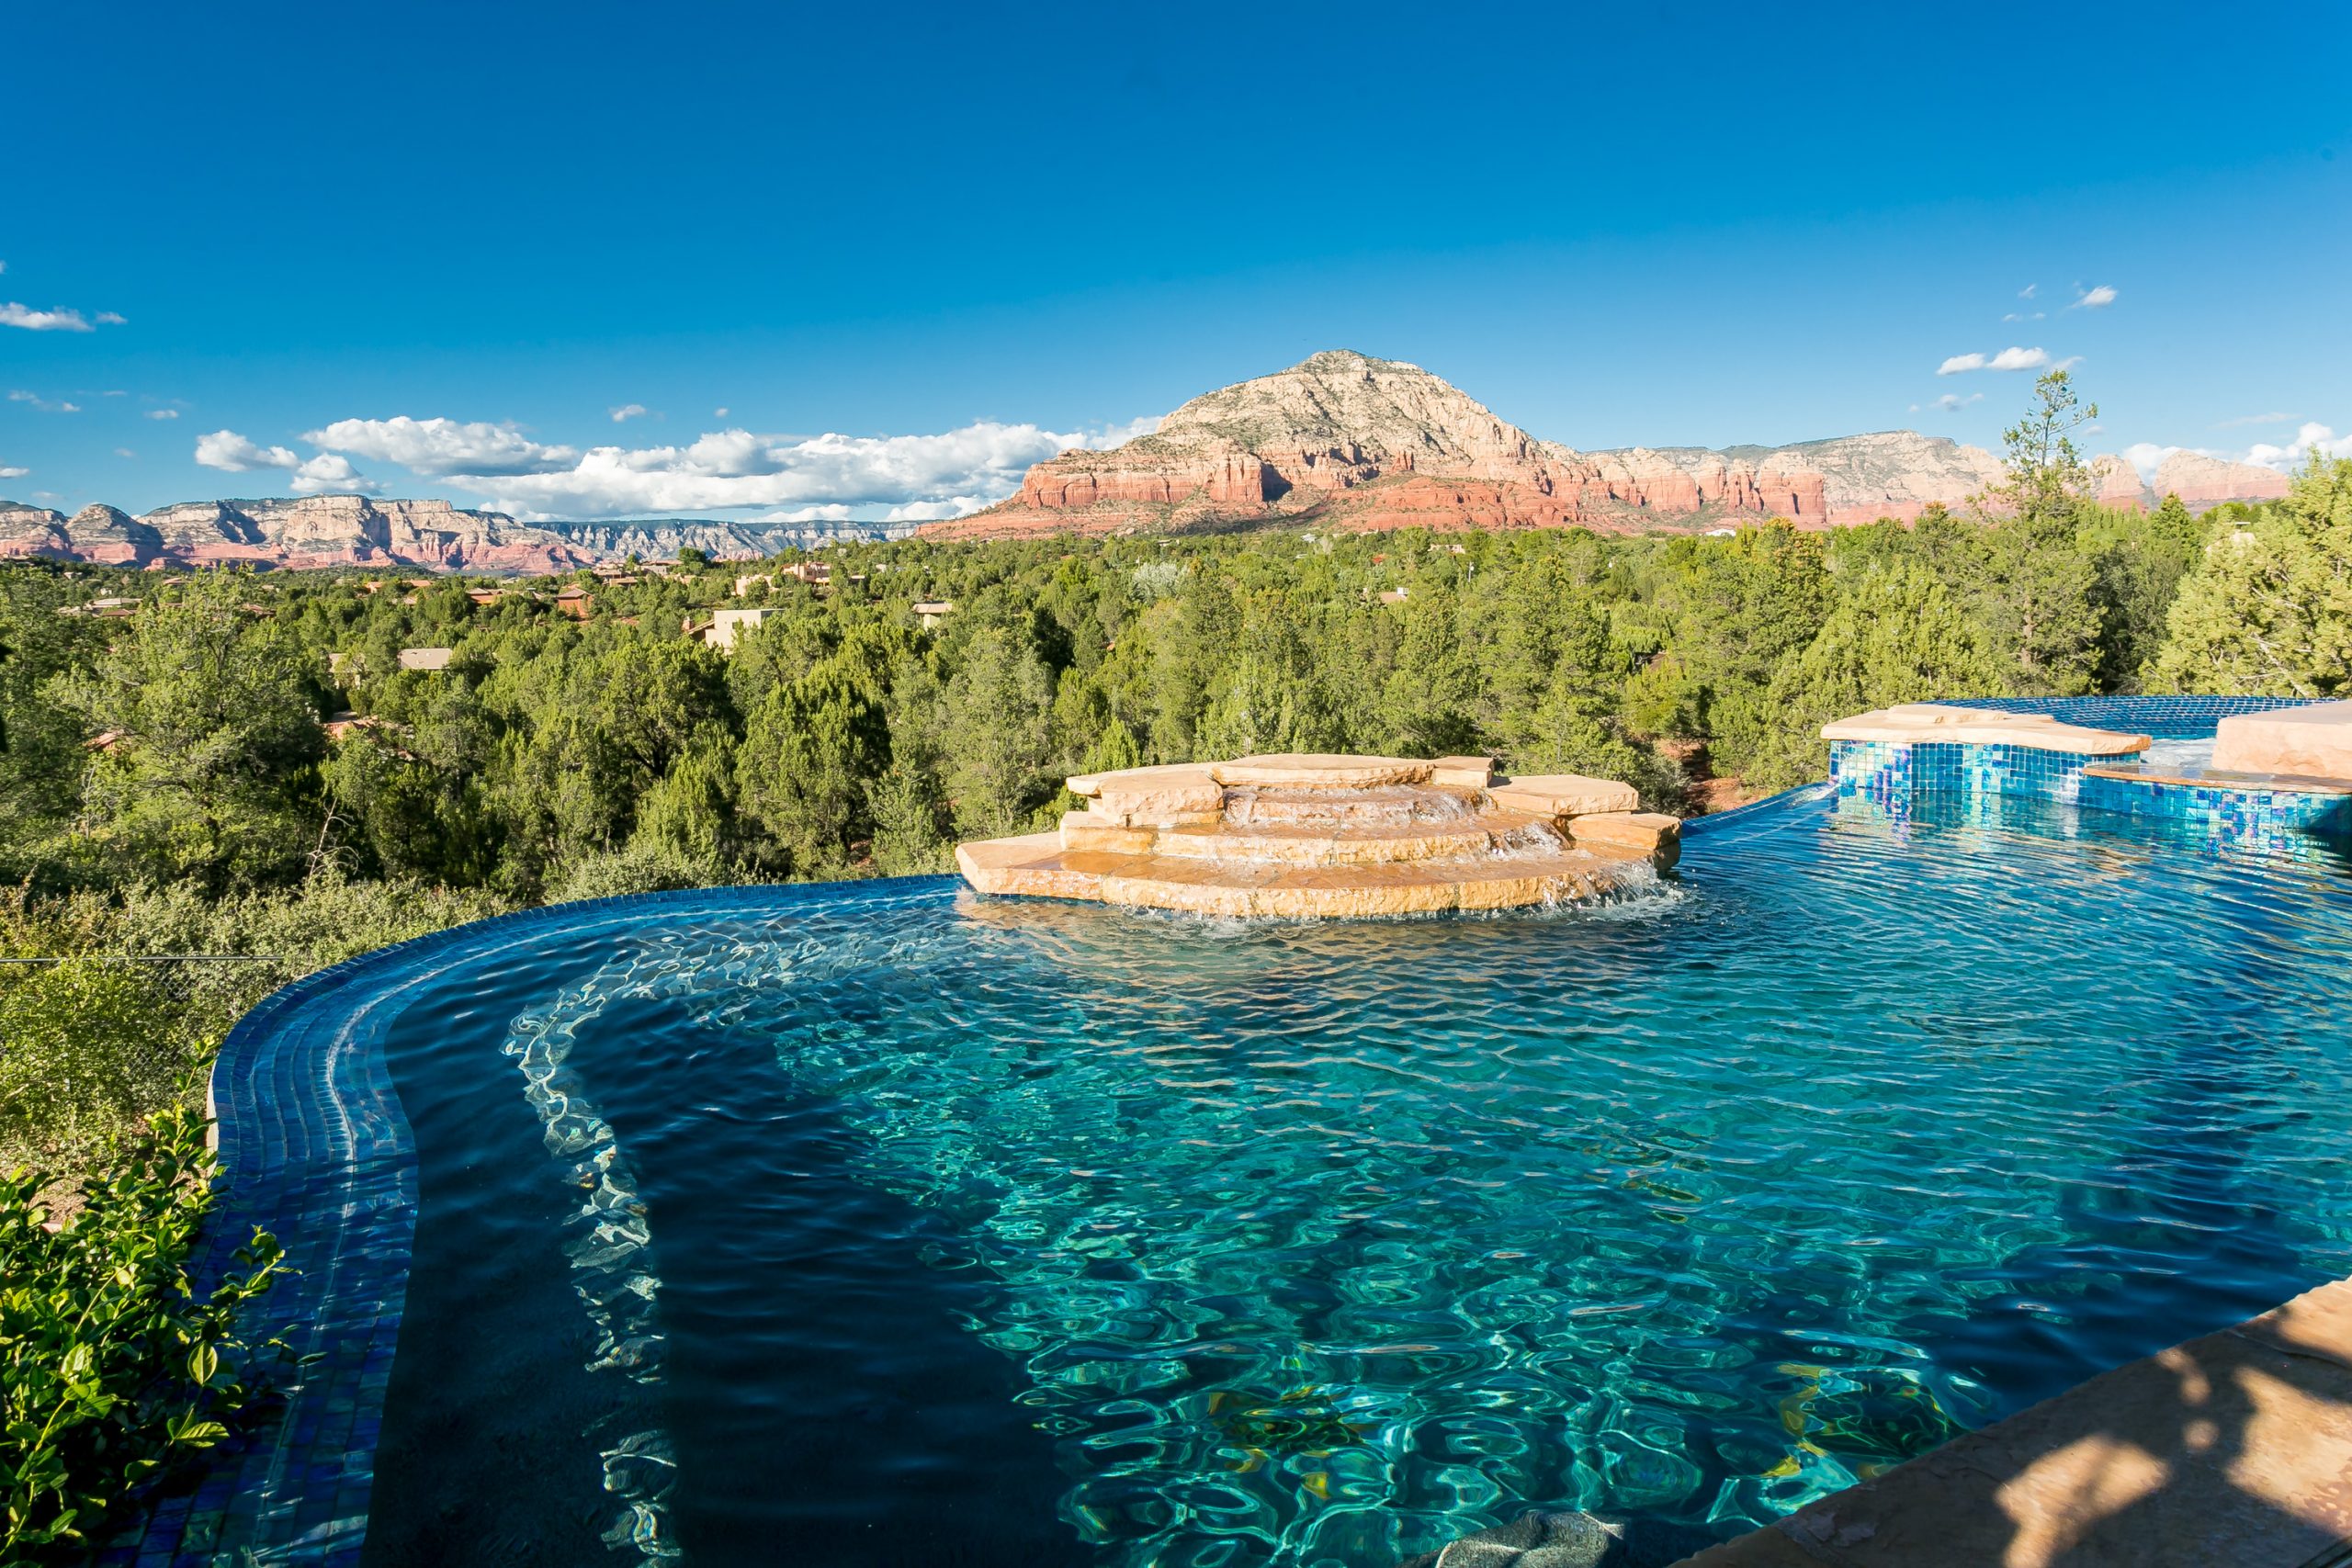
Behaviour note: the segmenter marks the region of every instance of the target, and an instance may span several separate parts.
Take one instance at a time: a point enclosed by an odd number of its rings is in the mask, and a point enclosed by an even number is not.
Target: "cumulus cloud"
[[[2118,291],[2113,286],[2100,285],[2083,291],[2068,309],[2102,309],[2113,303],[2118,297]]]
[[[623,423],[629,419],[647,415],[650,412],[643,404],[630,403],[626,405],[612,408],[608,411],[612,422],[616,423]]]
[[[2142,442],[2126,446],[2120,454],[2137,471],[2144,483],[2152,483],[2157,468],[2165,458],[2185,449],[2177,446],[2164,446],[2153,443]]]
[[[2330,426],[2313,421],[2301,424],[2294,439],[2285,444],[2256,443],[2243,452],[2235,452],[2143,442],[2125,448],[2122,455],[2140,471],[2143,479],[2152,481],[2154,469],[2166,457],[2180,452],[2258,466],[2290,474],[2301,472],[2315,453],[2324,459],[2352,458],[2352,434],[2338,438]]]
[[[81,412],[80,406],[69,400],[51,401],[29,390],[19,389],[10,390],[6,395],[8,400],[27,404],[39,412],[74,413]]]
[[[295,494],[349,491],[371,494],[380,492],[381,485],[358,473],[346,457],[327,452],[305,459],[283,446],[262,446],[240,434],[224,429],[199,436],[193,454],[198,464],[234,473],[277,468],[291,475],[289,487]]]
[[[394,463],[422,475],[508,476],[559,471],[574,465],[580,455],[577,448],[532,441],[512,423],[462,423],[445,418],[416,419],[403,415],[387,419],[345,419],[305,434],[302,439],[322,448]]]
[[[176,409],[163,408],[147,411],[144,417],[153,420],[175,420],[181,416]]]
[[[1987,369],[1998,371],[2020,371],[2051,367],[2052,363],[2046,350],[2041,347],[2010,346],[1989,356],[1982,353],[1969,353],[1947,357],[1935,373],[1941,376]],[[2054,367],[2062,368],[2078,363],[2078,359],[2069,359]]]
[[[266,468],[294,469],[302,460],[288,448],[282,446],[262,447],[239,433],[224,429],[198,436],[194,448],[194,460],[200,465],[226,471],[242,472]]]
[[[31,471],[28,468],[16,466],[0,466],[0,479],[10,479],[24,477]]]
[[[2338,438],[2330,426],[2311,421],[2301,424],[2294,440],[2283,446],[2258,442],[2250,448],[2244,460],[2284,471],[2296,471],[2304,468],[2314,453],[2325,459],[2352,457],[2352,434]]]
[[[1153,419],[1093,432],[1058,433],[1035,424],[984,421],[936,434],[882,436],[760,434],[736,426],[704,434],[691,443],[635,448],[604,445],[575,455],[567,448],[540,447],[542,455],[564,452],[564,463],[503,472],[445,468],[430,470],[487,495],[498,509],[528,520],[763,508],[764,521],[813,522],[861,516],[911,520],[964,515],[1012,493],[1028,466],[1073,446],[1114,446],[1157,427]],[[368,451],[336,435],[339,424],[305,437],[369,455]],[[504,431],[506,426],[453,427]]]
[[[59,308],[46,310],[32,310],[19,302],[0,302],[0,324],[32,331],[60,331],[87,333],[96,329],[78,310]]]

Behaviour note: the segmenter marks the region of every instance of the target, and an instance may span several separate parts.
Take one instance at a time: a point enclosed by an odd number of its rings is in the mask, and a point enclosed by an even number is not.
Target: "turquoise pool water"
[[[383,1046],[417,1144],[420,1212],[365,1548],[368,1563],[838,1561],[878,1564],[1386,1564],[1534,1506],[1620,1509],[1731,1534],[2120,1362],[2352,1271],[2352,1183],[2340,1135],[2352,1098],[2352,877],[2337,859],[2224,860],[2130,822],[2035,803],[1918,804],[1905,821],[1812,795],[1707,825],[1672,876],[1606,909],[1377,924],[1245,924],[974,898],[935,881],[765,906],[756,890],[548,925],[401,991]]]

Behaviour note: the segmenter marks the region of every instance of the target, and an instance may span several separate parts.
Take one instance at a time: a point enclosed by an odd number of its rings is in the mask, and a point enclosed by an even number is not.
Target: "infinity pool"
[[[1605,908],[1412,922],[1254,925],[970,897],[943,880],[589,907],[405,984],[386,1000],[381,1047],[415,1140],[417,1218],[365,1539],[369,1564],[837,1562],[868,1564],[1341,1564],[1378,1568],[1535,1506],[1617,1509],[1730,1535],[2082,1379],[2352,1270],[2352,1183],[2341,1135],[2352,1096],[2352,875],[2335,859],[2222,859],[2132,822],[2043,805],[1918,806],[1902,821],[1812,792],[1697,828],[1677,873]]]

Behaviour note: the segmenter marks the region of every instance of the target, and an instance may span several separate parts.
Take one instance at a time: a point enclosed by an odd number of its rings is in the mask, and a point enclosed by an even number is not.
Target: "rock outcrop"
[[[548,574],[637,555],[650,558],[673,558],[688,545],[720,557],[762,557],[842,534],[863,536],[905,534],[910,528],[742,524],[664,519],[590,524],[523,525],[500,513],[460,508],[442,500],[379,500],[353,494],[180,502],[135,517],[110,506],[92,504],[69,518],[55,511],[0,502],[0,558],[43,558],[142,567],[185,567],[222,564],[295,569],[348,566],[483,573]]]
[[[2229,501],[2256,501],[2278,499],[2288,495],[2290,482],[2288,476],[2270,468],[2179,449],[2165,456],[2156,469],[2153,488],[2158,495],[2177,494],[2192,509],[2199,510]]]
[[[1588,526],[1601,531],[1690,529],[1778,516],[1807,528],[1917,517],[1931,504],[1958,509],[2003,479],[2000,459],[1985,449],[1909,431],[1883,432],[1778,447],[1577,449],[1532,437],[1433,374],[1414,366],[1338,350],[1195,399],[1169,415],[1155,433],[1109,451],[1070,450],[1030,468],[1018,496],[968,517],[922,525],[925,537],[991,537],[1068,531],[1104,533],[1307,522],[1352,530]],[[2268,470],[2227,464],[2235,472],[2201,480],[2191,504],[2283,493],[2283,480]],[[2148,504],[2152,499],[2122,458],[2102,457],[2094,467],[2099,499],[2109,504]]]

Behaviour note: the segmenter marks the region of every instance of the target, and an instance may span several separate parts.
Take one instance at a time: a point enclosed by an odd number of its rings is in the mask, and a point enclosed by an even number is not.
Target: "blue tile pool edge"
[[[235,1267],[235,1254],[259,1224],[285,1244],[287,1273],[247,1313],[243,1325],[250,1340],[282,1339],[287,1348],[252,1358],[268,1397],[244,1430],[147,1495],[140,1515],[96,1559],[108,1568],[193,1568],[262,1561],[356,1568],[364,1543],[385,1395],[401,1316],[417,1206],[415,1146],[383,1056],[378,1009],[415,985],[560,925],[594,927],[666,908],[715,910],[849,905],[933,897],[961,886],[952,875],[678,890],[542,906],[444,929],[318,970],[266,997],[234,1024],[213,1062],[209,1095],[220,1166],[217,1200],[187,1268],[192,1289],[206,1295]],[[347,1002],[334,1013],[312,1012],[309,1005],[332,995]]]

